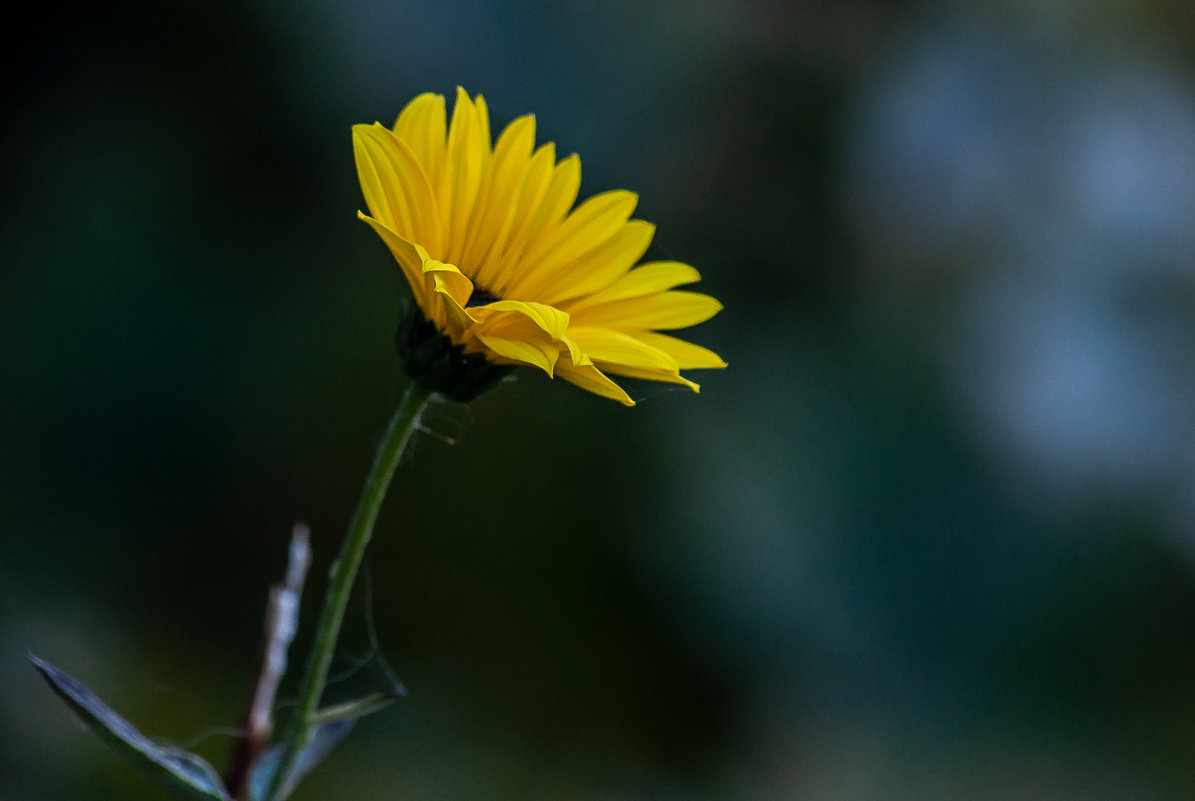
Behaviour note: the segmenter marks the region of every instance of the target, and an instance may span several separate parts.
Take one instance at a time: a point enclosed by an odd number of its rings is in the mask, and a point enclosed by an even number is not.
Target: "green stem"
[[[266,797],[276,799],[301,749],[309,743],[315,728],[315,719],[349,598],[365,550],[371,538],[375,521],[396,467],[420,416],[434,392],[412,382],[400,403],[380,444],[340,554],[330,570],[330,581],[300,691],[298,705],[285,742],[284,751]]]

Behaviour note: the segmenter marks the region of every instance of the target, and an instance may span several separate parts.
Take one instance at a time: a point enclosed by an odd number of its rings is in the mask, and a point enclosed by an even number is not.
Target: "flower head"
[[[679,370],[726,366],[716,353],[661,332],[707,321],[722,305],[709,295],[674,289],[700,279],[694,267],[674,261],[639,262],[653,237],[654,225],[631,217],[638,196],[623,189],[601,193],[573,208],[580,184],[580,163],[576,154],[557,161],[553,143],[534,147],[535,119],[530,115],[517,118],[492,143],[487,106],[480,95],[472,99],[460,88],[450,124],[442,95],[421,94],[404,107],[392,130],[378,123],[353,127],[354,152],[361,185],[370,214],[358,213],[380,236],[401,266],[423,319],[406,325],[399,344],[407,351],[407,364],[447,388],[460,381],[464,365],[487,368],[468,377],[469,389],[457,392],[464,400],[510,365],[532,365],[602,396],[633,406],[631,398],[609,375],[678,383],[697,389]],[[433,356],[450,350],[458,360],[455,367],[435,367]]]

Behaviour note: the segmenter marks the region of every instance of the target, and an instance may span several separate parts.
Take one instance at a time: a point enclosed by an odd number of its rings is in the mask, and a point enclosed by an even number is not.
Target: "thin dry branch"
[[[308,527],[297,523],[292,530],[287,567],[283,581],[271,587],[265,621],[265,633],[262,655],[256,683],[245,721],[245,735],[238,743],[231,758],[225,781],[229,794],[238,801],[247,801],[248,782],[253,764],[268,744],[274,728],[273,710],[279,684],[286,671],[288,649],[296,634],[301,593],[311,559]]]

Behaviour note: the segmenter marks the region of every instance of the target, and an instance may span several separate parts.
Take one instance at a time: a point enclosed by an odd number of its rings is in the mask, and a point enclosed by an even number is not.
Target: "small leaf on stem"
[[[303,777],[326,757],[331,750],[352,728],[356,718],[339,718],[315,728],[310,742],[298,752],[287,774],[279,786],[275,799],[281,801],[289,796]],[[251,801],[264,801],[268,794],[285,747],[280,745],[271,748],[262,753],[254,765],[249,778],[249,797]]]
[[[319,710],[313,718],[313,723],[319,725],[344,720],[355,720],[381,710],[391,704],[399,697],[405,695],[405,690],[376,692],[359,699],[335,705]]]
[[[156,744],[116,713],[78,681],[31,653],[28,658],[54,691],[97,735],[142,773],[180,798],[196,801],[231,801],[219,776],[210,764],[197,755],[175,748]]]

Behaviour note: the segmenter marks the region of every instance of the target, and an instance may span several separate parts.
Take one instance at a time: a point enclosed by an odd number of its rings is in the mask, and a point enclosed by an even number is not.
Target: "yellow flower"
[[[680,375],[680,369],[721,368],[726,363],[714,352],[658,331],[687,327],[709,319],[722,305],[709,295],[673,289],[700,279],[694,267],[670,260],[638,264],[653,237],[654,225],[631,217],[638,196],[623,190],[600,193],[572,209],[580,184],[580,161],[575,154],[557,162],[553,143],[534,148],[535,119],[529,115],[515,119],[492,144],[487,106],[480,95],[472,99],[459,87],[451,124],[447,124],[444,96],[422,93],[402,110],[392,130],[378,123],[353,127],[354,152],[360,181],[370,215],[358,214],[377,232],[400,264],[423,316],[465,356],[481,354],[489,365],[533,365],[597,394],[633,406],[631,398],[607,374],[698,386]]]

